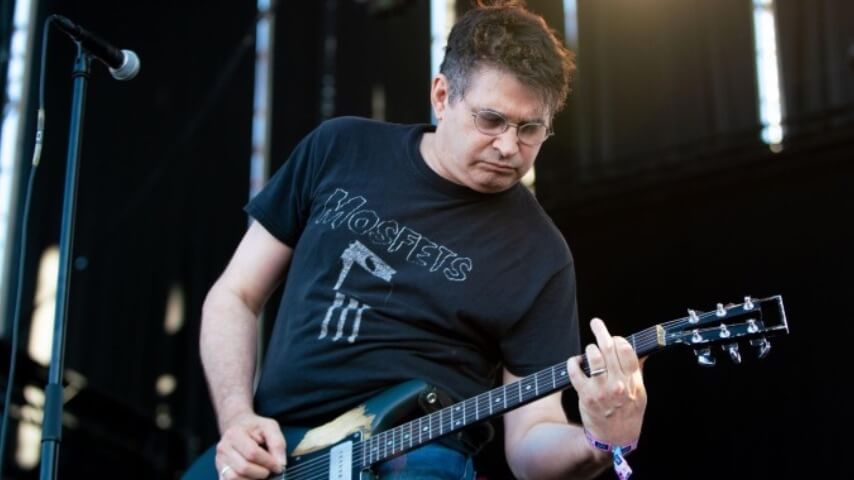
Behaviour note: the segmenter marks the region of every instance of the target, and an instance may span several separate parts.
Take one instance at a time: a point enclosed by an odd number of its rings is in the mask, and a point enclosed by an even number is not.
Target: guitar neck
[[[362,469],[385,460],[476,423],[495,417],[526,404],[571,386],[565,361],[559,363],[513,382],[501,386],[380,433],[354,446],[353,458],[361,463]],[[661,347],[661,332],[659,326],[653,326],[626,338],[640,357],[644,356]],[[582,369],[589,375],[589,366],[585,355],[582,361]]]

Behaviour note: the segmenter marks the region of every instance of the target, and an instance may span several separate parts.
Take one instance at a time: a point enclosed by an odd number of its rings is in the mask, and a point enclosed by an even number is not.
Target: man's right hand
[[[285,439],[276,420],[259,416],[249,411],[232,418],[224,426],[222,437],[217,445],[215,464],[221,480],[251,479],[265,479],[274,474],[282,472],[286,464]]]

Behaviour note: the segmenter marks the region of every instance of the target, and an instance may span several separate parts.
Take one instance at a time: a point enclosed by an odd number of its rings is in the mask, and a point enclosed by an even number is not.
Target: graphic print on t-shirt
[[[396,255],[403,255],[407,262],[426,268],[430,273],[439,272],[446,280],[454,282],[465,282],[474,267],[472,259],[461,255],[446,246],[433,241],[421,233],[392,219],[382,219],[374,210],[363,208],[367,203],[367,199],[360,195],[352,195],[344,189],[337,188],[326,200],[322,210],[313,222],[319,225],[327,225],[332,229],[344,227],[354,234],[367,238],[372,244],[384,247],[386,252]]]
[[[338,318],[336,334],[330,339],[334,342],[343,338],[348,318],[352,317],[350,334],[346,337],[349,343],[355,342],[359,331],[363,312],[371,308],[370,305],[360,302],[357,298],[343,293],[341,289],[355,264],[374,277],[378,278],[390,283],[396,271],[377,255],[356,239],[341,253],[342,267],[335,285],[333,289],[335,296],[332,304],[328,309],[322,323],[318,339],[325,339],[329,334],[329,325],[336,313]]]

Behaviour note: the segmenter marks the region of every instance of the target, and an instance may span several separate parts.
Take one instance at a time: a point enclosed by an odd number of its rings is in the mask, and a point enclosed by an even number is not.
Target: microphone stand
[[[70,271],[73,244],[79,159],[80,155],[84,116],[85,97],[90,73],[91,56],[77,41],[77,53],[73,70],[73,92],[64,196],[61,227],[59,273],[58,271],[56,308],[48,382],[45,389],[45,406],[42,433],[40,480],[55,480],[58,461],[62,430],[63,402],[63,385],[64,353]]]

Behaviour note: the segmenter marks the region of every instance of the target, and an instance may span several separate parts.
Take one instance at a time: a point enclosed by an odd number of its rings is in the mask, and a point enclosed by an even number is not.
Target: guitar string
[[[484,400],[492,407],[488,397],[501,390],[502,403],[506,405],[507,394],[509,390],[521,388],[525,381],[533,378],[536,384],[543,376],[547,379],[554,377],[556,369],[563,370],[564,361],[554,366],[549,367],[517,381],[480,394],[467,400],[462,401],[421,418],[431,418],[438,415],[440,419],[440,434],[434,437],[424,440],[420,438],[416,441],[410,441],[410,447],[400,447],[399,455],[404,449],[422,445],[439,437],[463,428],[472,422],[482,420],[477,408]],[[286,470],[287,477],[296,480],[295,475],[312,474],[323,471],[328,465],[330,453],[326,453]],[[658,345],[658,332],[656,327],[650,327],[629,337],[637,350],[644,350]],[[394,432],[403,430],[407,425],[412,431],[416,420],[405,423],[388,431],[382,432],[373,437],[375,443],[384,443],[377,440],[389,437],[389,433],[393,437]],[[365,458],[363,450],[369,447],[370,440],[354,443],[353,450],[354,457]],[[452,409],[462,403],[464,411],[462,423],[455,428],[453,424],[454,420]],[[670,327],[680,327],[691,323],[685,317],[661,324]],[[441,417],[441,412],[447,412],[451,418],[447,432],[443,432]],[[465,404],[471,401],[476,404],[476,412],[472,415],[465,412]],[[529,400],[524,398],[524,394],[520,393],[517,403]],[[392,456],[396,450],[394,441],[392,437]],[[540,395],[539,389],[535,388],[534,399]],[[698,317],[702,320],[710,313],[704,313]],[[494,409],[490,408],[490,416],[494,415]],[[380,455],[383,459],[391,457],[387,455]],[[508,407],[501,407],[508,410]],[[562,388],[566,386],[562,384]]]
[[[544,369],[518,381],[483,393],[477,396],[428,415],[424,418],[440,417],[439,424],[441,433],[437,436],[426,440],[421,439],[410,441],[410,447],[402,446],[398,448],[393,437],[395,433],[408,428],[413,431],[414,422],[408,422],[385,432],[381,432],[374,438],[374,442],[380,444],[386,443],[386,437],[392,436],[391,445],[391,455],[398,449],[402,453],[404,449],[419,446],[436,438],[454,432],[454,417],[452,409],[461,404],[465,404],[473,400],[477,407],[483,403],[485,409],[489,406],[490,416],[494,414],[494,407],[489,397],[500,396],[493,399],[502,402],[502,407],[498,410],[505,409],[507,398],[511,398],[512,405],[540,396],[539,388],[535,388],[535,394],[530,398],[525,398],[523,392],[518,399],[512,391],[520,388],[527,379],[529,384],[533,378],[536,384],[541,380],[548,380],[554,378],[556,369],[563,371],[564,361],[560,364]],[[295,467],[287,473],[289,478],[294,478],[294,475],[312,474],[321,472],[329,465],[328,454],[323,454]],[[632,336],[640,350],[657,344],[657,334],[652,327]],[[464,407],[463,424],[456,427],[460,429],[481,418],[477,411],[473,414],[466,412]],[[354,457],[363,457],[363,449],[368,448],[367,441],[356,443],[353,448]],[[442,412],[451,418],[447,424],[441,421]],[[443,430],[446,425],[449,431]],[[384,458],[389,455],[379,455]]]
[[[430,431],[426,440],[420,436],[416,439],[413,435],[409,441],[409,446],[405,445],[406,440],[401,432],[406,430],[413,431],[418,420],[408,422],[385,432],[381,432],[371,440],[360,442],[353,446],[353,456],[362,458],[364,463],[364,449],[371,449],[371,442],[378,444],[372,449],[383,448],[379,456],[383,459],[391,455],[402,453],[405,449],[410,449],[462,428],[482,418],[477,407],[474,413],[464,405],[473,402],[484,408],[484,414],[489,411],[488,416],[494,415],[495,411],[492,399],[502,402],[499,412],[507,409],[506,399],[510,399],[512,408],[516,403],[533,399],[547,392],[551,392],[554,388],[549,388],[542,394],[537,386],[534,396],[526,398],[523,393],[518,399],[512,394],[512,390],[521,388],[522,383],[534,381],[546,385],[551,381],[556,388],[559,380],[562,388],[566,377],[558,378],[556,371],[564,371],[563,362],[538,372],[517,382],[485,392],[468,400],[450,406],[426,416]],[[329,454],[323,454],[287,472],[289,476],[320,473],[327,467]],[[462,405],[464,413],[461,420],[458,415],[456,420],[464,422],[455,429],[453,409]],[[439,418],[439,434],[434,436],[432,432],[433,420]],[[395,436],[396,431],[404,444],[398,446]],[[442,416],[450,417],[448,421],[443,421]],[[367,464],[377,463],[378,459]],[[385,448],[390,445],[390,452]]]

